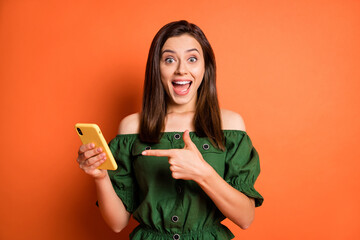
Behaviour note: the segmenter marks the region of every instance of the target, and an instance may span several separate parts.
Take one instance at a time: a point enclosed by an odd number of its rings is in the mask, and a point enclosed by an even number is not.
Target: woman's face
[[[160,69],[162,82],[169,99],[168,106],[172,108],[176,107],[181,111],[193,111],[195,110],[197,95],[197,91],[203,79],[205,70],[205,65],[203,53],[201,46],[197,40],[188,34],[184,34],[179,36],[168,38],[161,51]]]

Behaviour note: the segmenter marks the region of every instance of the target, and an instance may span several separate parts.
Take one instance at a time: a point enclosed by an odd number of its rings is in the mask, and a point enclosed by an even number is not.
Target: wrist
[[[95,183],[99,183],[102,182],[108,178],[109,178],[107,170],[106,171],[105,169],[103,174],[100,174],[94,177],[94,179]]]
[[[196,182],[201,186],[203,186],[209,183],[214,176],[216,176],[217,172],[215,171],[213,167],[212,167],[207,163],[203,169],[201,170],[201,174],[199,174],[198,178],[194,181]]]

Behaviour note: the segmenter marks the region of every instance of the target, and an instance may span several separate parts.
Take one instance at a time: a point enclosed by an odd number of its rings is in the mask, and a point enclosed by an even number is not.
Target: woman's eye
[[[196,62],[197,60],[197,58],[195,57],[190,57],[189,60],[189,62]]]
[[[166,58],[165,61],[167,63],[172,63],[176,61],[172,58]]]

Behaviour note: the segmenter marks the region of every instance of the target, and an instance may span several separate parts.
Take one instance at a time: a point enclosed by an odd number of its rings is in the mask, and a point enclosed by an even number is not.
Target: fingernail
[[[97,150],[98,152],[102,152],[102,148],[98,148]]]
[[[94,148],[95,146],[94,142],[93,144],[92,142],[90,145],[91,148]]]
[[[146,155],[146,151],[144,151],[143,150],[142,155]]]

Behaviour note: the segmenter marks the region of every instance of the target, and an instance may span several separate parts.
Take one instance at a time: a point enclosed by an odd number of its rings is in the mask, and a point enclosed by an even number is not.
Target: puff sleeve
[[[133,169],[132,159],[131,152],[132,145],[134,141],[134,136],[130,135],[117,135],[114,139],[110,141],[109,146],[118,166],[117,170],[111,171],[110,169],[108,172],[111,182],[115,191],[119,197],[122,201],[125,207],[128,212],[133,213],[138,206],[138,202],[136,193],[138,188]]]
[[[260,167],[259,156],[246,132],[240,131],[229,131],[226,135],[226,142],[225,144],[227,149],[224,180],[236,189],[248,196],[255,199],[255,206],[258,207],[262,205],[264,198],[255,190],[254,185],[257,178],[260,173]]]

